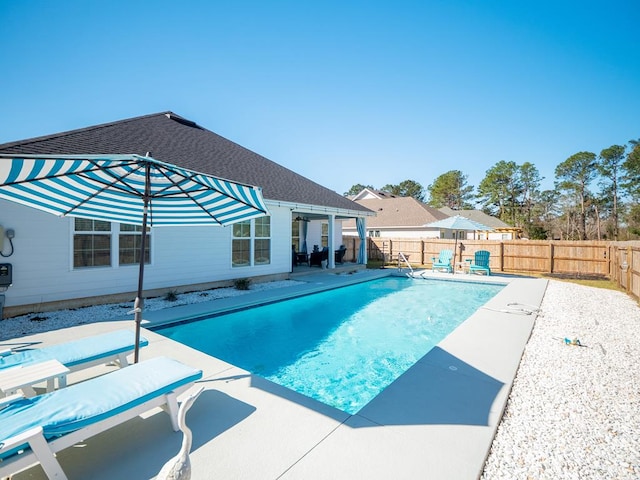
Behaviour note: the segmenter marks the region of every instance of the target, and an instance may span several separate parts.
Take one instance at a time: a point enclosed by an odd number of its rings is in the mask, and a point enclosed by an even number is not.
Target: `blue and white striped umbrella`
[[[227,225],[265,215],[267,210],[259,188],[240,184],[185,169],[147,157],[134,155],[38,156],[0,155],[0,198],[19,203],[61,216],[71,216],[129,224],[142,225],[147,214],[147,226],[205,225],[210,224]],[[148,203],[148,214],[144,209]]]
[[[143,226],[142,235],[138,289],[135,307],[136,317],[136,348],[138,343],[141,319],[144,264],[147,226],[226,225],[263,216],[268,214],[260,188],[241,184],[185,169],[158,161],[148,156],[130,155],[14,155],[0,154],[0,198],[18,203],[60,216],[70,216]],[[139,360],[137,347],[134,361]]]

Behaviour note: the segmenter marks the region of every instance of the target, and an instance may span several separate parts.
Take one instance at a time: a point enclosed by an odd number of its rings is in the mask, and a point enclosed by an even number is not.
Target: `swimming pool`
[[[504,285],[452,281],[412,279],[401,277],[387,277],[380,279],[182,324],[154,329],[158,333],[261,376],[286,387],[349,413],[355,413],[442,340],[475,311],[501,290]]]

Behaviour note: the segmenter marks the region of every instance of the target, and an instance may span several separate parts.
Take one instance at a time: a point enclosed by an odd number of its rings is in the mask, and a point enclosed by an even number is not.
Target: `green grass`
[[[619,287],[616,282],[608,279],[591,279],[569,278],[560,278],[553,276],[547,275],[543,275],[543,277],[548,278],[552,278],[556,280],[569,282],[574,283],[585,286],[619,291],[624,292],[626,291]]]

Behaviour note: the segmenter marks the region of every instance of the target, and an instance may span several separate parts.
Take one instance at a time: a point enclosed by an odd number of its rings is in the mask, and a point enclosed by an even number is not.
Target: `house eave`
[[[265,203],[268,205],[287,208],[302,213],[307,213],[333,215],[337,217],[353,218],[375,216],[375,212],[367,209],[365,210],[359,210],[343,209],[332,207],[317,205],[313,205],[294,202],[289,202],[277,200],[265,199]]]

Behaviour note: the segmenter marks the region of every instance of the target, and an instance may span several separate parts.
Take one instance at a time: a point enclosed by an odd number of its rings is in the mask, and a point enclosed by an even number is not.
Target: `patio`
[[[151,344],[140,351],[142,360],[163,354],[202,369],[205,390],[188,413],[187,423],[195,435],[191,456],[194,479],[224,478],[252,479],[403,478],[473,479],[480,475],[514,378],[522,352],[533,327],[535,315],[516,315],[501,311],[509,301],[538,306],[544,295],[546,280],[495,275],[488,280],[509,283],[502,291],[434,349],[355,415],[350,415],[284,388],[222,361],[165,338],[149,330],[142,332]],[[172,432],[167,415],[150,414],[103,433],[57,456],[70,479],[153,478],[165,462],[178,451],[182,435]],[[373,270],[337,275],[315,268],[313,274],[296,278],[305,281],[304,285],[288,288],[288,295],[298,295],[389,274],[390,270]],[[202,312],[258,303],[273,292],[260,293],[145,314],[145,321],[164,324],[170,317],[187,318]],[[62,342],[72,336],[84,336],[134,325],[130,321],[91,324],[20,338],[45,345]],[[15,480],[44,478],[39,466],[14,476]],[[69,383],[81,381],[88,372],[70,374]],[[428,272],[428,276],[450,280],[450,275]],[[94,375],[107,371],[109,367],[98,367],[89,374]],[[477,280],[476,276],[456,275],[456,279]]]

